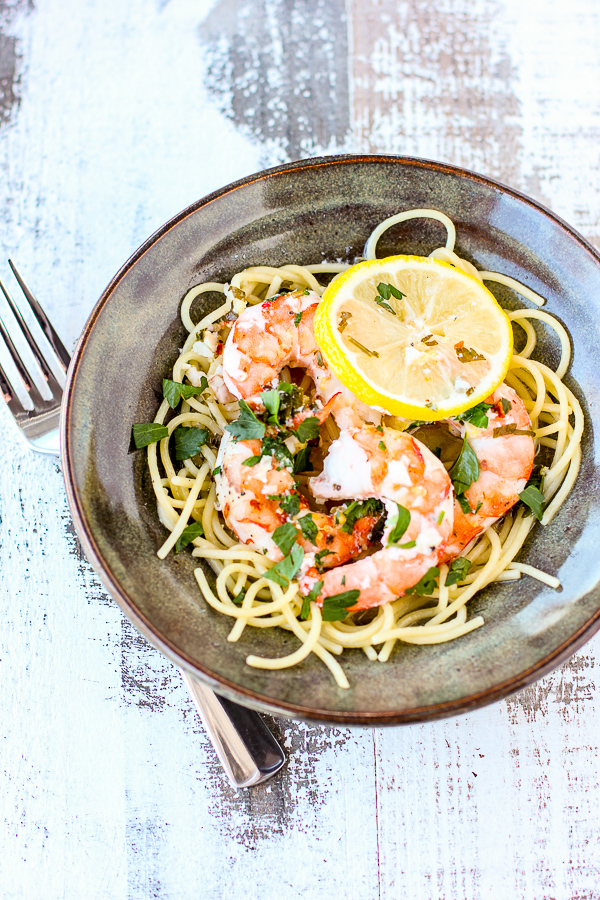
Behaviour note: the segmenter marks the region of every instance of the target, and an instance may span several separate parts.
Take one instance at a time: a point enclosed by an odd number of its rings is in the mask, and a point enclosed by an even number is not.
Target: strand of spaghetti
[[[490,558],[478,576],[461,595],[433,618],[431,624],[434,625],[443,622],[455,613],[459,607],[464,605],[477,591],[487,583],[488,572],[493,571],[501,553],[501,546],[497,535],[493,529],[489,529],[485,534],[492,545],[492,551],[490,554]]]
[[[519,355],[525,358],[529,358],[537,342],[537,337],[534,329],[530,322],[528,322],[526,318],[517,318],[508,313],[508,317],[519,325],[525,333],[526,337],[526,343],[524,348],[519,351]]]
[[[256,582],[249,587],[243,600],[241,610],[248,614],[245,618],[239,617],[236,622],[227,639],[230,642],[236,642],[241,636],[249,618],[256,618],[252,614],[252,610],[258,588],[259,582]],[[285,593],[283,599],[286,603],[292,600],[297,592],[297,587],[293,584],[288,587]]]
[[[349,268],[349,264],[337,263],[320,263],[322,264],[317,264],[305,266],[306,270],[312,274],[331,273],[339,274],[345,271]]]
[[[561,346],[561,358],[558,366],[555,372],[557,378],[562,379],[567,371],[570,362],[571,354],[571,344],[569,336],[566,330],[560,322],[553,316],[543,311],[537,310],[518,310],[507,313],[510,321],[516,321],[524,328],[524,320],[533,318],[544,322],[556,332],[559,338]],[[521,352],[523,356],[528,354]]]
[[[454,251],[450,251],[446,247],[442,247],[436,249],[429,254],[430,258],[449,263],[459,269],[476,278],[481,281],[479,271],[472,264],[458,256]]]
[[[541,524],[545,525],[549,524],[564,501],[573,486],[579,471],[581,460],[581,446],[577,445],[574,454],[564,481],[552,500],[548,505],[541,519]]]
[[[447,250],[453,251],[456,239],[456,232],[454,224],[450,218],[445,214],[439,211],[427,208],[422,209],[415,209],[406,211],[387,218],[376,227],[367,240],[364,250],[364,258],[367,260],[376,259],[376,247],[379,240],[383,233],[393,226],[414,218],[430,218],[438,221],[445,226],[447,233],[447,238],[445,246]]]
[[[464,624],[442,633],[431,633],[424,625],[420,632],[415,632],[408,629],[397,629],[392,636],[406,643],[427,645],[448,642],[466,634],[484,625],[484,620],[482,616],[478,616]]]
[[[234,606],[232,602],[225,603],[216,597],[209,584],[205,574],[201,568],[196,568],[194,572],[197,581],[204,596],[207,601],[214,609],[231,617],[240,618],[260,618],[265,617],[274,612],[280,612],[282,608],[284,600],[283,591],[280,598],[270,603],[266,603],[253,607],[251,613],[250,617],[246,611]],[[259,579],[261,587],[265,586],[269,587],[274,584],[266,579]],[[256,574],[256,573],[249,569],[249,574]],[[221,571],[219,578],[224,574]]]
[[[195,332],[199,326],[194,325],[190,317],[190,308],[194,300],[203,293],[213,291],[224,292],[225,288],[224,284],[213,282],[205,282],[190,289],[185,296],[182,302],[180,313],[180,317],[188,332]],[[218,318],[226,313],[219,313]],[[200,326],[204,324],[204,320],[201,320]]]
[[[296,619],[290,611],[290,618],[286,614],[286,608],[289,609],[289,604],[284,608],[283,613],[294,633],[302,643],[300,648],[288,656],[277,658],[268,658],[251,655],[246,658],[246,663],[252,667],[272,670],[277,669],[289,668],[306,658],[317,645],[321,627],[321,612],[316,603],[311,603],[311,626],[307,635],[302,628],[295,629],[294,624],[299,625]]]
[[[544,298],[532,290],[511,277],[499,273],[479,270],[479,275],[482,281],[489,281],[501,284],[510,288],[531,302],[538,306],[543,306],[546,302]]]
[[[190,490],[186,501],[177,523],[168,538],[157,552],[157,556],[163,560],[180,538],[183,531],[186,526],[193,509],[194,505],[205,479],[209,472],[209,467],[206,463],[200,469],[194,485]]]
[[[520,573],[529,575],[546,584],[551,587],[556,589],[560,587],[561,583],[559,579],[553,576],[548,574],[537,568],[526,564],[521,563],[511,562],[509,565],[509,569]]]

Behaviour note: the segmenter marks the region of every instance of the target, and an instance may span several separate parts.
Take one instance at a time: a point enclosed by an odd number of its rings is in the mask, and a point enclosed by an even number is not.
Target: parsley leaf
[[[410,523],[411,516],[409,510],[397,503],[398,514],[391,519],[392,529],[388,537],[388,546],[395,544],[397,544],[406,531]]]
[[[519,495],[520,499],[529,507],[538,520],[541,520],[546,503],[546,501],[542,492],[539,487],[531,483],[532,479],[530,481]]]
[[[301,421],[295,433],[298,439],[301,443],[305,443],[318,437],[319,435],[319,421],[317,417],[309,417]]]
[[[262,577],[275,582],[281,587],[286,588],[290,582],[297,574],[304,558],[304,551],[298,544],[294,544],[291,548],[289,555],[286,555],[283,560],[277,563],[270,569],[265,572]]]
[[[213,476],[215,476],[221,474],[222,468],[219,464],[213,471]]]
[[[316,601],[319,595],[323,585],[323,581],[317,581],[309,593],[304,596],[300,616],[300,620],[306,620],[310,613],[310,602]]]
[[[445,582],[445,586],[449,587],[458,583],[464,580],[471,566],[471,561],[470,561],[464,557],[458,557],[452,561]]]
[[[262,459],[262,455],[252,455],[242,462],[242,465],[253,467],[257,465]]]
[[[256,416],[244,400],[239,400],[240,412],[238,419],[225,428],[233,437],[236,440],[263,439],[265,434],[265,426]]]
[[[270,390],[261,393],[260,396],[265,408],[269,414],[268,421],[272,424],[278,424],[277,416],[280,408],[280,395],[278,390]]]
[[[311,514],[309,513],[297,520],[297,523],[300,527],[303,537],[315,545],[318,532],[318,528],[313,519]]]
[[[168,436],[168,427],[157,423],[139,423],[132,426],[133,437],[136,448],[140,449],[158,441]]]
[[[285,557],[286,557],[295,543],[298,533],[295,527],[292,523],[284,523],[273,532],[273,539]]]
[[[379,515],[383,512],[383,506],[382,502],[373,498],[370,498],[365,501],[354,501],[348,506],[344,512],[345,519],[344,523],[341,527],[342,531],[349,534],[353,532],[354,526],[357,520],[366,516]]]
[[[385,300],[389,300],[392,296],[397,299],[400,300],[407,295],[389,283],[378,283],[377,290],[380,296]]]
[[[331,555],[333,552],[325,548],[315,553],[315,563],[318,570],[321,571],[324,567],[323,560],[326,555]]]
[[[511,402],[504,398],[501,398],[500,401],[504,415],[505,415],[509,412],[512,407],[512,406]]]
[[[410,589],[405,591],[405,595],[412,595],[416,594],[420,596],[427,596],[432,594],[437,585],[437,579],[439,575],[439,567],[431,567],[419,581]]]
[[[246,590],[242,589],[236,596],[231,598],[233,603],[237,606],[242,606],[244,599],[246,595]]]
[[[294,324],[296,328],[298,328],[303,315],[303,311],[299,311],[301,312],[296,313],[294,317]]]
[[[279,505],[289,517],[294,517],[300,512],[300,499],[298,494],[291,494],[281,497],[277,496],[269,496],[269,499],[275,499],[279,500]]]
[[[348,614],[348,608],[354,605],[360,596],[360,590],[354,589],[323,598],[322,615],[322,619],[327,622],[340,621],[346,618]]]
[[[204,444],[206,444],[209,434],[208,429],[202,428],[202,429],[180,425],[175,428],[172,435],[174,442],[176,460],[186,460],[196,455]]]
[[[455,492],[457,496],[464,493],[479,477],[479,464],[476,456],[465,435],[460,454],[449,473],[450,477],[453,482]]]
[[[261,456],[272,456],[275,460],[281,464],[280,467],[288,467],[292,468],[294,463],[294,459],[288,447],[281,441],[275,438],[267,437],[263,440]]]
[[[294,474],[302,473],[306,471],[313,471],[313,466],[309,459],[311,448],[308,446],[301,449],[294,458],[293,469]]]
[[[486,428],[489,424],[489,420],[487,414],[487,410],[493,408],[493,404],[482,402],[471,408],[466,410],[455,417],[459,421],[468,421],[476,427],[481,428]]]
[[[209,385],[206,377],[202,375],[200,386],[187,385],[164,378],[162,384],[164,397],[172,408],[175,409],[182,398],[186,400],[193,396],[200,395],[207,389]]]
[[[175,552],[178,553],[196,538],[204,536],[204,530],[201,522],[194,521],[184,529],[175,546]]]

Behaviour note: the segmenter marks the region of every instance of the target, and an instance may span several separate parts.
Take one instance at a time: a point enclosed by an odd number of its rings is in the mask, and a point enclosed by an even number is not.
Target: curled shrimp
[[[335,398],[331,411],[340,427],[359,425],[366,421],[378,424],[382,415],[363,403],[342,385],[326,364],[315,340],[313,327],[315,311],[321,298],[312,291],[294,291],[271,299],[244,310],[237,319],[228,338],[223,351],[223,378],[226,386],[235,397],[245,400],[253,408],[261,407],[260,392],[277,382],[281,371],[287,366],[304,368],[313,380],[317,396],[324,404]]]
[[[383,547],[367,557],[320,574],[314,569],[308,571],[300,583],[305,591],[312,588],[318,580],[322,581],[321,598],[356,589],[361,593],[349,612],[380,605],[402,595],[416,584],[438,561],[453,528],[453,494],[451,481],[444,466],[429,449],[406,433],[380,426],[364,425],[360,428],[342,430],[338,439],[331,444],[322,474],[309,482],[314,496],[322,500],[353,498],[381,498],[387,512],[387,519],[382,538]],[[398,524],[402,516],[405,523],[405,530],[398,534]]]
[[[490,527],[497,519],[506,514],[519,499],[519,494],[523,491],[532,472],[535,451],[533,438],[532,423],[522,400],[512,388],[503,382],[485,402],[491,406],[487,411],[487,425],[481,429],[467,421],[459,422],[453,421],[452,426],[458,430],[461,438],[467,438],[479,464],[479,476],[463,494],[471,511],[467,513],[459,501],[455,500],[453,532],[444,551],[443,558],[448,561],[458,556],[471,541]]]

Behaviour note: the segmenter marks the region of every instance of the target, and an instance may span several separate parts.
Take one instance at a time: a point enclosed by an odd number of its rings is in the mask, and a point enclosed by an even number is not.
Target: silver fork
[[[63,388],[53,373],[51,364],[30,330],[18,306],[14,301],[4,283],[0,279],[0,287],[14,315],[14,322],[9,328],[0,316],[0,331],[21,381],[25,396],[29,398],[28,408],[22,403],[7,374],[0,363],[0,389],[17,425],[30,448],[38,452],[59,455],[59,422]],[[285,755],[259,714],[218,695],[187,672],[181,670],[182,676],[213,746],[232,785],[237,788],[253,786],[273,776],[285,764]],[[66,373],[70,360],[70,356],[45,313],[13,263],[10,259],[9,264],[23,293],[24,299],[49,343],[62,372]],[[18,333],[24,338],[32,353],[51,396],[44,399],[32,375],[23,361],[13,339],[19,340]]]

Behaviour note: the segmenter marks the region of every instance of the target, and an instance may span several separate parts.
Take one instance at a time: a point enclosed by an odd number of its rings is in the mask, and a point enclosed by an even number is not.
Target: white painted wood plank
[[[57,465],[23,451],[2,408],[0,430],[5,464],[0,474],[1,547],[0,706],[2,710],[0,892],[3,898],[178,898],[383,897],[554,898],[600,898],[598,759],[598,638],[558,672],[504,704],[447,722],[374,732],[280,723],[291,764],[269,784],[236,795],[225,783],[174,667],[144,642],[105,595],[86,562],[78,557]],[[269,163],[326,150],[355,149],[414,153],[469,165],[530,191],[598,242],[598,57],[599,18],[596,3],[576,0],[568,11],[556,1],[443,0],[433,8],[416,0],[348,0],[348,34],[342,3],[313,0],[132,1],[38,0],[33,9],[0,1],[0,27],[15,40],[21,100],[8,124],[0,118],[0,253],[16,257],[70,347],[102,288],[130,252],[170,215],[210,190]],[[342,84],[349,47],[352,79]]]

